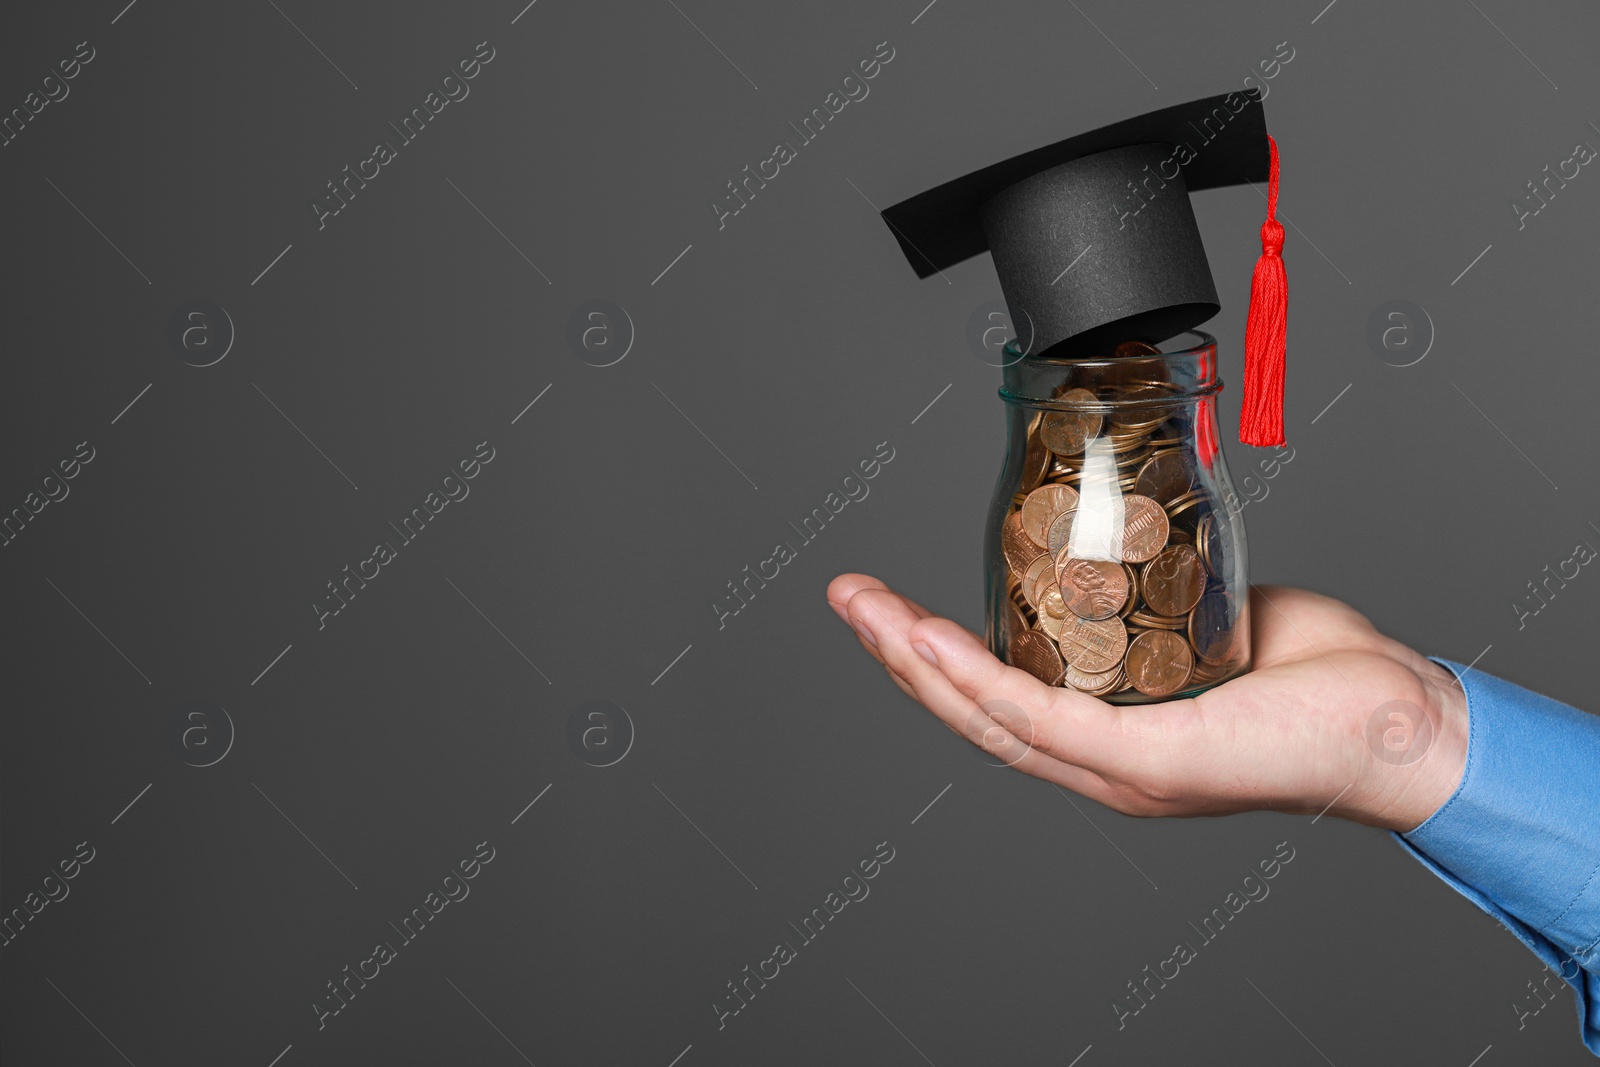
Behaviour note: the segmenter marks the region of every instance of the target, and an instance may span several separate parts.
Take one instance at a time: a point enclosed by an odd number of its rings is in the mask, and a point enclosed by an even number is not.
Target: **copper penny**
[[[1124,527],[1122,533],[1121,558],[1129,562],[1142,563],[1153,559],[1165,546],[1170,526],[1166,513],[1156,501],[1146,496],[1130,494],[1123,497],[1124,513]]]
[[[1168,696],[1180,690],[1188,683],[1193,667],[1193,657],[1188,644],[1183,638],[1170,631],[1152,630],[1138,635],[1128,646],[1126,664],[1128,679],[1134,688],[1147,696],[1158,697]]]
[[[1126,341],[1117,345],[1113,352],[1113,357],[1120,358],[1159,354],[1159,349],[1146,343],[1137,341]]]
[[[1052,453],[1042,440],[1039,433],[1042,415],[1036,415],[1030,423],[1027,432],[1019,489],[1025,493],[1030,491],[1042,483],[1053,458]]]
[[[1141,586],[1150,614],[1172,617],[1185,615],[1197,604],[1205,590],[1206,574],[1198,553],[1189,545],[1177,545],[1167,548],[1143,566]]]
[[[1135,627],[1142,630],[1149,629],[1162,629],[1176,631],[1185,631],[1189,620],[1188,615],[1172,616],[1173,617],[1154,615],[1140,611],[1136,611],[1125,616],[1125,621],[1131,632]]]
[[[1087,483],[1077,509],[1061,514],[1052,525],[1050,536],[1050,551],[1059,563],[1061,554],[1070,548],[1074,555],[1084,558],[1114,560],[1122,558],[1122,543],[1124,524],[1124,512],[1121,492],[1103,484]]]
[[[1041,616],[1048,616],[1055,619],[1063,619],[1069,611],[1058,586],[1051,580],[1052,575],[1041,578],[1041,588],[1038,592],[1037,597],[1040,606],[1039,610]]]
[[[1102,695],[1114,689],[1119,680],[1120,666],[1104,672],[1092,673],[1081,671],[1077,667],[1068,665],[1065,670],[1064,682],[1067,686],[1090,695]]]
[[[1052,587],[1045,590],[1040,599],[1041,609],[1037,615],[1037,628],[1058,642],[1065,619],[1069,614],[1058,589]]]
[[[1137,492],[1164,504],[1180,496],[1192,488],[1195,478],[1194,465],[1187,452],[1176,448],[1153,453],[1140,467],[1135,486]]]
[[[1059,592],[1067,608],[1079,618],[1091,620],[1107,619],[1118,613],[1128,601],[1129,589],[1126,573],[1120,563],[1104,560],[1069,558],[1057,570]]]
[[[1054,561],[1048,553],[1041,553],[1026,569],[1020,576],[1020,581],[1023,595],[1029,606],[1037,611],[1039,607],[1038,593],[1043,583],[1054,577]]]
[[[1059,641],[1061,656],[1066,662],[1088,673],[1100,673],[1115,669],[1120,663],[1128,644],[1127,631],[1120,619],[1086,620],[1070,614],[1065,620]]]
[[[1223,525],[1214,513],[1202,516],[1197,527],[1196,544],[1203,550],[1203,561],[1210,572],[1223,582],[1232,582],[1234,563]]]
[[[1065,602],[1060,600],[1056,568],[1052,566],[1038,572],[1036,577],[1033,598],[1036,610],[1041,614],[1054,608],[1056,618],[1064,617],[1066,613]],[[1052,605],[1046,600],[1053,591],[1059,602]]]
[[[1020,512],[1023,531],[1041,548],[1047,546],[1050,525],[1057,515],[1076,507],[1079,497],[1078,491],[1068,486],[1059,484],[1047,484],[1037,488],[1028,494]]]
[[[1234,600],[1220,587],[1204,594],[1189,616],[1187,631],[1190,643],[1201,661],[1209,666],[1222,666],[1234,657],[1238,620],[1235,616]]]
[[[1020,512],[1014,512],[1004,520],[1001,532],[1001,548],[1006,563],[1012,573],[1019,576],[1025,572],[1030,564],[1040,556],[1045,554],[1045,550],[1035,543],[1025,532]]]
[[[1102,423],[1101,415],[1096,412],[1051,410],[1043,413],[1039,426],[1039,437],[1050,451],[1062,456],[1075,455],[1083,451],[1088,441],[1099,433]],[[1056,399],[1069,403],[1095,403],[1097,398],[1086,389],[1076,388],[1064,393]]]
[[[1026,632],[1029,628],[1028,623],[1017,606],[1008,598],[1001,609],[1001,629],[1009,646],[1019,634]]]
[[[1172,404],[1159,404],[1152,401],[1172,400],[1173,394],[1169,389],[1152,385],[1142,385],[1124,391],[1114,399],[1121,402],[1139,402],[1135,405],[1118,411],[1111,417],[1111,425],[1118,432],[1127,433],[1152,431],[1164,422],[1172,411]]]
[[[1058,685],[1062,679],[1064,667],[1055,642],[1044,633],[1030,630],[1019,635],[1011,644],[1008,650],[1008,657],[1012,665],[1026,671],[1047,685]]]
[[[1048,553],[1057,557],[1063,549],[1069,544],[1072,526],[1074,522],[1076,512],[1075,508],[1061,512],[1055,516],[1047,532],[1046,544]]]

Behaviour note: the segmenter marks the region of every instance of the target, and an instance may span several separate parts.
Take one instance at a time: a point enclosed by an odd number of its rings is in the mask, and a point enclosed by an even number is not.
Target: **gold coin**
[[[1128,646],[1127,631],[1120,619],[1088,620],[1070,614],[1065,620],[1059,642],[1061,659],[1087,673],[1099,673],[1116,668]]]
[[[1023,531],[1041,548],[1048,546],[1048,534],[1051,523],[1058,514],[1076,507],[1079,497],[1077,490],[1065,485],[1045,484],[1029,493],[1020,512]]]

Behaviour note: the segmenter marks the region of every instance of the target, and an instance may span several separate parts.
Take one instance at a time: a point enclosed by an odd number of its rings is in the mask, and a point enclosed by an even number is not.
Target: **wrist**
[[[1372,754],[1367,765],[1372,787],[1368,792],[1372,799],[1359,821],[1401,833],[1416,829],[1449,800],[1460,784],[1465,770],[1469,733],[1469,711],[1464,688],[1449,669],[1428,661],[1426,671],[1417,672],[1422,688],[1419,709],[1427,725],[1413,732],[1410,750],[1393,751],[1383,748],[1381,740],[1371,743]]]

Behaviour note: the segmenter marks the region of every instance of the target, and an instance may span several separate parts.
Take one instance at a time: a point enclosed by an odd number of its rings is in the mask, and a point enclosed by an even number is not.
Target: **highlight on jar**
[[[1083,691],[1115,703],[1145,703],[1195,694],[1249,670],[1250,653],[1245,538],[1241,515],[1225,503],[1236,498],[1218,442],[1214,397],[1220,391],[1214,338],[1195,331],[1167,343],[1168,352],[1138,341],[1114,345],[1104,358],[1055,359],[1015,353],[1000,393],[1008,415],[1008,449],[987,528],[988,643],[997,656],[1049,684]]]

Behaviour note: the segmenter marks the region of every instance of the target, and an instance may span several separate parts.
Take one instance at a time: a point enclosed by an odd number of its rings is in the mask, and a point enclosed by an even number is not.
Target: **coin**
[[[1202,559],[1208,571],[1215,577],[1225,582],[1232,582],[1234,563],[1222,524],[1213,513],[1201,517],[1196,533],[1196,544],[1202,549]]]
[[[1162,549],[1166,542],[1169,529],[1168,519],[1160,504],[1145,495],[1129,494],[1123,498],[1124,512],[1124,527],[1122,532],[1121,557],[1129,562],[1142,563],[1154,558]]]
[[[1180,449],[1171,449],[1153,453],[1140,468],[1136,483],[1136,491],[1164,504],[1190,490],[1194,483],[1195,473],[1193,463],[1187,452]]]
[[[1021,592],[1019,587],[1011,597],[1010,602],[1024,622],[1023,629],[1032,628],[1037,618],[1037,613],[1032,607],[1028,605]]]
[[[1012,665],[1024,670],[1047,685],[1058,685],[1062,679],[1064,667],[1056,645],[1047,635],[1037,631],[1028,631],[1019,635],[1007,651]]]
[[[1042,415],[1035,415],[1028,427],[1019,489],[1024,492],[1030,491],[1042,482],[1052,457],[1051,452],[1042,440],[1039,433]]]
[[[1064,683],[1072,688],[1091,695],[1098,695],[1109,693],[1118,683],[1121,670],[1120,665],[1105,672],[1093,673],[1081,671],[1076,666],[1067,665],[1064,675]]]
[[[1059,642],[1061,657],[1068,663],[1090,673],[1099,673],[1116,668],[1121,661],[1128,644],[1127,631],[1120,619],[1088,620],[1070,614],[1065,620]]]
[[[1221,587],[1205,593],[1190,614],[1187,631],[1190,643],[1201,661],[1212,666],[1221,666],[1233,658],[1236,634],[1233,599]]]
[[[1173,617],[1185,615],[1197,604],[1205,589],[1206,575],[1198,553],[1189,545],[1176,545],[1165,549],[1143,567],[1141,587],[1145,601],[1153,615]]]
[[[1021,512],[1014,512],[1004,520],[1001,532],[1001,544],[1002,554],[1010,571],[1018,575],[1024,573],[1032,562],[1040,556],[1045,554],[1045,550],[1035,543],[1024,530]]]
[[[1063,619],[1069,610],[1062,596],[1058,585],[1052,583],[1048,584],[1049,580],[1047,576],[1041,582],[1043,587],[1036,596],[1040,606],[1040,616],[1056,619]]]
[[[1043,553],[1030,563],[1021,576],[1022,593],[1028,605],[1037,611],[1039,607],[1038,592],[1041,587],[1041,578],[1054,575],[1054,560],[1048,553]]]
[[[1057,588],[1052,587],[1046,589],[1040,599],[1041,609],[1036,616],[1037,628],[1058,642],[1066,618],[1069,614]]]
[[[1115,413],[1111,419],[1111,425],[1115,431],[1152,431],[1169,417],[1171,406],[1158,404],[1150,401],[1170,400],[1173,394],[1170,388],[1151,384],[1138,386],[1121,392],[1115,399],[1130,406]]]
[[[1159,354],[1159,349],[1146,343],[1137,341],[1126,341],[1117,345],[1113,352],[1114,358],[1122,358],[1136,356]]]
[[[1110,561],[1069,557],[1063,566],[1057,567],[1059,592],[1067,608],[1081,619],[1095,620],[1106,619],[1116,614],[1128,600],[1129,586],[1126,573],[1120,563]]]
[[[1125,660],[1128,679],[1134,688],[1148,696],[1158,697],[1167,696],[1182,689],[1189,679],[1193,668],[1193,658],[1188,642],[1171,631],[1153,630],[1138,635],[1128,646]]]
[[[1055,617],[1059,618],[1064,617],[1067,612],[1065,603],[1060,597],[1056,568],[1052,566],[1041,570],[1036,576],[1033,599],[1039,613],[1043,614],[1051,610],[1052,605],[1046,602],[1050,593],[1054,592],[1059,603],[1055,604]]]
[[[1059,555],[1060,551],[1070,543],[1071,530],[1074,520],[1076,509],[1069,509],[1057,515],[1052,522],[1047,533],[1047,552],[1053,556]]]
[[[1162,616],[1143,611],[1136,611],[1126,616],[1126,623],[1130,629],[1137,628],[1142,630],[1153,629],[1161,629],[1177,631],[1185,631],[1189,620],[1187,614],[1176,616]]]
[[[1068,486],[1057,484],[1045,484],[1028,493],[1020,511],[1022,530],[1041,548],[1048,545],[1048,533],[1051,523],[1058,514],[1076,507],[1079,497],[1078,491]]]
[[[1171,524],[1179,524],[1188,529],[1194,529],[1199,517],[1198,509],[1203,502],[1208,504],[1209,498],[1203,490],[1194,489],[1174,499],[1166,504],[1166,513]]]
[[[1039,436],[1050,451],[1063,456],[1080,454],[1088,441],[1099,433],[1103,420],[1097,412],[1053,410],[1044,413],[1039,423]],[[1096,403],[1096,397],[1086,389],[1076,388],[1064,393],[1056,399],[1069,403]]]

